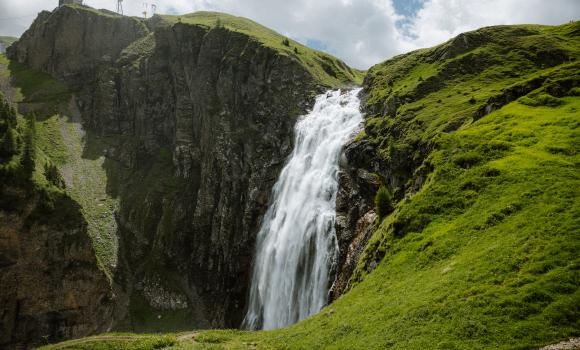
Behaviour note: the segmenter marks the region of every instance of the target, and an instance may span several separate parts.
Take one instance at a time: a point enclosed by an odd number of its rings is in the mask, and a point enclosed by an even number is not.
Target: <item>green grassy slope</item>
[[[465,34],[440,46],[400,56],[372,68],[365,81],[367,95],[365,130],[357,138],[366,140],[377,150],[384,167],[400,180],[398,188],[390,188],[397,201],[395,210],[380,223],[366,248],[352,280],[353,289],[316,315],[289,328],[269,332],[206,331],[198,335],[195,342],[177,342],[166,349],[529,349],[580,335],[580,185],[580,63],[580,22],[556,27],[538,26],[491,27]],[[477,112],[494,101],[498,110],[486,115]],[[85,344],[85,349],[106,348],[107,340]]]
[[[238,17],[223,13],[201,11],[193,13],[177,16],[166,15],[160,16],[163,21],[170,24],[181,23],[193,25],[199,25],[211,28],[218,26],[229,30],[243,33],[262,43],[266,46],[274,49],[287,56],[291,57],[299,62],[321,83],[329,87],[341,87],[361,83],[364,72],[349,67],[342,61],[332,56],[305,46],[251,20],[242,17]]]
[[[23,65],[8,60],[4,55],[0,55],[0,89],[18,108],[22,115],[21,120],[34,118],[35,128],[34,140],[35,144],[36,164],[32,179],[36,187],[69,196],[81,206],[83,215],[88,224],[88,232],[92,239],[100,267],[110,276],[112,270],[117,262],[117,251],[116,224],[113,213],[118,206],[118,199],[113,198],[107,181],[104,157],[100,156],[106,146],[101,140],[87,134],[82,126],[80,118],[75,111],[74,103],[70,103],[71,95],[65,86],[48,75],[28,68]],[[46,179],[45,170],[46,165],[53,167],[63,183],[56,186]]]

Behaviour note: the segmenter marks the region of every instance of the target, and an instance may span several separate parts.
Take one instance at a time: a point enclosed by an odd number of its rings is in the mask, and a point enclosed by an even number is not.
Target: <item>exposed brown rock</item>
[[[106,276],[97,266],[91,240],[86,231],[86,224],[77,204],[64,195],[56,199],[54,206],[57,210],[45,208],[43,196],[14,186],[1,186],[0,194],[3,198],[0,215],[0,349],[22,349],[70,338],[80,337],[107,330],[112,312],[112,294]]]

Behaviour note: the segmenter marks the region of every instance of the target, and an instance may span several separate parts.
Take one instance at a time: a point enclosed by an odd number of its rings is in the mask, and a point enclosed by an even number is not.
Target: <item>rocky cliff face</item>
[[[65,6],[52,13],[42,13],[32,27],[9,51],[10,58],[64,80],[74,90],[87,132],[88,143],[93,139],[108,145],[103,154],[87,155],[93,157],[105,156],[110,195],[120,197],[120,210],[115,214],[119,228],[118,266],[110,266],[119,298],[116,316],[118,328],[160,330],[166,328],[237,327],[243,317],[255,237],[273,185],[285,159],[292,149],[292,130],[297,117],[305,112],[317,92],[327,85],[303,63],[300,55],[283,52],[241,30],[231,29],[226,17],[222,25],[203,25],[167,20],[160,17],[144,22],[76,6]],[[333,80],[353,73],[340,62],[338,76],[328,64],[334,60],[316,52],[307,52]]]
[[[311,79],[299,66],[239,34],[218,28],[209,31],[195,26],[177,25],[157,30],[150,39],[156,47],[151,56],[122,60],[112,75],[117,86],[110,85],[112,100],[99,98],[87,101],[87,111],[99,130],[132,135],[143,142],[127,154],[127,147],[120,145],[111,151],[111,158],[131,160],[126,166],[137,171],[125,177],[119,220],[122,232],[121,256],[125,258],[135,289],[146,288],[150,280],[158,280],[166,290],[183,284],[176,292],[188,296],[191,303],[200,303],[206,306],[197,316],[200,326],[238,326],[242,316],[255,235],[268,201],[270,191],[284,160],[291,150],[292,132],[296,117],[305,110],[312,90]],[[143,176],[154,181],[147,169],[148,158],[162,157],[171,154],[168,168],[159,171],[168,180],[159,188],[144,188],[138,177]],[[153,264],[165,272],[151,273],[146,264]],[[179,282],[167,281],[166,273],[176,274]],[[110,110],[102,111],[97,105],[111,106]]]
[[[86,224],[77,204],[63,195],[53,203],[58,209],[47,209],[41,194],[31,194],[18,187],[2,187],[1,195],[0,238],[3,242],[0,251],[0,348],[26,349],[33,346],[105,331],[110,323],[112,312],[112,294],[104,273],[98,269],[91,240],[86,231]]]
[[[13,59],[30,67],[50,74],[71,83],[86,84],[86,80],[100,64],[110,62],[118,57],[121,51],[132,42],[148,33],[147,27],[142,22],[129,17],[121,17],[106,13],[101,13],[91,9],[71,6],[64,6],[53,12],[44,11],[40,13],[29,29],[22,36],[18,42],[8,53]]]
[[[381,179],[376,175],[379,160],[376,155],[375,149],[363,140],[353,140],[345,146],[341,156],[341,170],[339,174],[339,190],[337,194],[336,211],[337,211],[336,228],[339,246],[339,258],[335,273],[336,277],[331,289],[330,300],[336,299],[348,290],[350,278],[359,260],[360,255],[370,237],[376,228],[376,214],[374,210],[373,198],[381,183]]]

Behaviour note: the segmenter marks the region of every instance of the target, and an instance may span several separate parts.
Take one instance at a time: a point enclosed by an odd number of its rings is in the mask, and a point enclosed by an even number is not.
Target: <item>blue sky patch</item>
[[[327,44],[320,40],[308,38],[309,39],[306,39],[305,45],[311,48],[318,50],[323,51],[327,50]]]

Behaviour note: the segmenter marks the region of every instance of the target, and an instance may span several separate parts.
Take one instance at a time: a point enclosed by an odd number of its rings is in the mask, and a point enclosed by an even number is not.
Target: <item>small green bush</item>
[[[290,46],[290,42],[288,38],[284,38],[282,42],[282,43],[284,46],[288,46],[288,47]]]
[[[56,187],[64,189],[65,187],[65,183],[63,178],[55,165],[51,163],[46,163],[44,167],[44,174],[47,180]]]
[[[475,151],[467,151],[469,152],[462,153],[454,157],[454,163],[462,168],[467,169],[481,162],[482,158],[481,154],[480,154]]]
[[[389,214],[393,211],[392,195],[389,191],[385,186],[381,186],[378,190],[375,196],[374,200],[375,206],[375,210],[378,217],[379,222],[381,221]]]
[[[571,96],[580,96],[580,87],[574,87],[570,89],[568,93]]]
[[[18,147],[17,138],[17,134],[13,128],[9,128],[6,133],[2,142],[0,146],[0,158],[6,159],[10,159],[13,155],[17,153]]]
[[[562,100],[545,93],[539,93],[537,94],[524,96],[519,99],[519,102],[525,105],[533,107],[543,106],[556,107],[562,104]]]

